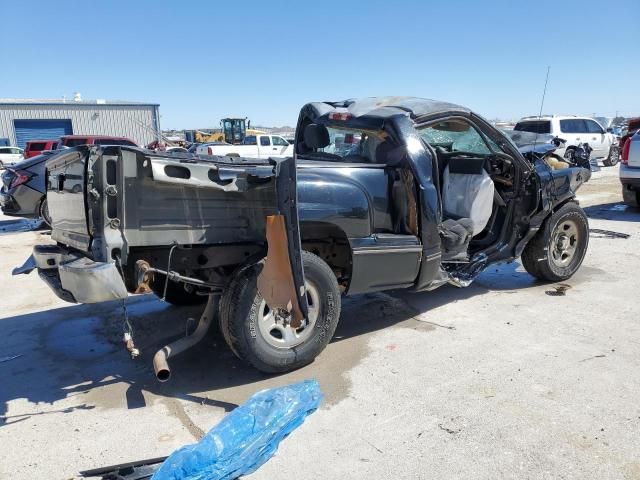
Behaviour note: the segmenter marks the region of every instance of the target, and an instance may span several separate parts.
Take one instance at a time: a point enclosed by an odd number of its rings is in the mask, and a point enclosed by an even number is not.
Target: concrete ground
[[[630,234],[627,240],[593,231],[586,260],[564,296],[553,296],[554,285],[538,283],[516,263],[488,268],[469,288],[444,287],[426,294],[373,294],[346,299],[336,338],[314,364],[288,375],[269,377],[246,367],[212,337],[172,363],[174,378],[166,385],[155,382],[150,361],[156,348],[184,333],[188,317],[198,316],[198,310],[171,308],[151,296],[132,297],[128,303],[142,357],[130,361],[120,342],[122,315],[121,304],[73,305],[59,301],[36,275],[11,277],[10,270],[28,257],[33,244],[50,242],[46,230],[17,232],[34,226],[0,218],[0,479],[73,478],[80,470],[168,454],[174,449],[197,440],[226,414],[258,390],[307,378],[317,378],[326,396],[324,404],[281,444],[277,454],[250,478],[349,479],[393,478],[466,479],[525,478],[640,479],[640,325],[635,295],[640,253],[640,212],[622,206],[616,168],[605,168],[580,190],[580,198],[589,215],[592,228]]]

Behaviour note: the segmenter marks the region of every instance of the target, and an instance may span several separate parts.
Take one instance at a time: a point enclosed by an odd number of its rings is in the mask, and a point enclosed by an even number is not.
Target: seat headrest
[[[377,145],[375,156],[376,156],[375,163],[382,164],[386,164],[390,166],[397,166],[401,163],[405,156],[405,149],[388,140],[387,140]]]
[[[486,160],[486,158],[478,157],[480,158],[474,158],[454,157],[449,160],[448,165],[450,173],[457,174],[477,175],[482,174]]]
[[[330,139],[328,129],[324,125],[316,124],[310,124],[305,127],[304,134],[304,142],[307,147],[312,149],[323,148],[330,144]]]

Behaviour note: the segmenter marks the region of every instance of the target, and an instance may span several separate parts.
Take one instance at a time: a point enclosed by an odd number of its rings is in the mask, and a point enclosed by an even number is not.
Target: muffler
[[[153,365],[156,377],[161,382],[165,382],[169,380],[171,376],[171,370],[168,363],[169,358],[174,357],[195,345],[203,339],[211,326],[213,320],[216,316],[217,312],[220,294],[215,293],[209,295],[208,301],[195,331],[191,334],[175,341],[163,347],[155,353],[153,360]]]

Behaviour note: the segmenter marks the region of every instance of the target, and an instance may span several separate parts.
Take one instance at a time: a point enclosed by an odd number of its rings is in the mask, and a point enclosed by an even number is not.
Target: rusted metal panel
[[[298,328],[305,317],[302,311],[296,286],[289,251],[288,238],[284,215],[271,215],[266,218],[266,233],[268,245],[268,251],[264,266],[257,279],[259,290],[269,307],[274,310],[279,309],[287,311],[291,314],[291,324],[292,328]]]

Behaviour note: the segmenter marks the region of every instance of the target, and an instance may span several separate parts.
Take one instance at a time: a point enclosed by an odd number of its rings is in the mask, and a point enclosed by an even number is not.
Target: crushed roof
[[[383,97],[370,97],[351,99],[339,102],[324,102],[335,108],[345,108],[355,117],[366,116],[386,117],[403,113],[408,113],[414,117],[448,111],[469,112],[471,110],[456,104],[435,100],[415,97],[397,96],[387,96]]]

